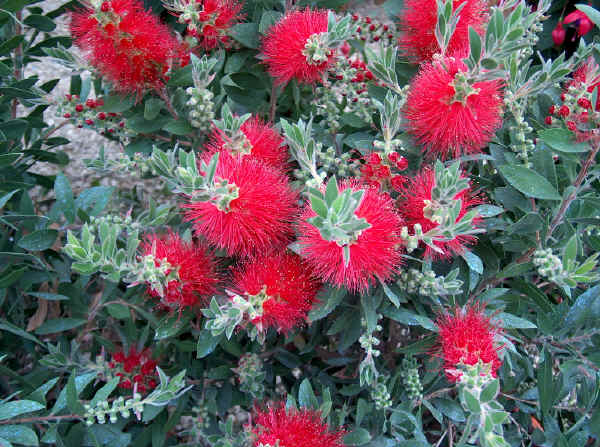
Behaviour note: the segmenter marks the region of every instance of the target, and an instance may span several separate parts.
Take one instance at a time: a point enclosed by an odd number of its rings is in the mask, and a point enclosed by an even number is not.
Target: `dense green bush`
[[[340,0],[289,2],[266,0],[146,3],[146,13],[130,0],[65,4],[49,13],[33,2],[5,0],[0,7],[0,383],[0,445],[117,446],[181,445],[298,447],[307,444],[391,446],[600,446],[600,286],[596,260],[600,246],[600,170],[595,164],[600,146],[596,28],[600,14],[590,6],[544,0],[533,7],[515,0],[487,6],[474,0],[447,2],[390,0],[369,10]],[[123,150],[115,156],[98,147],[98,158],[86,161],[90,170],[105,176],[124,171],[133,179],[153,179],[160,186],[156,196],[98,184],[76,191],[62,169],[70,163],[58,128],[92,128]],[[54,93],[58,79],[43,83],[25,75],[31,63],[58,60],[72,71],[68,95]],[[74,11],[72,36],[57,36],[55,20]],[[55,176],[33,173],[37,162],[51,163]],[[305,32],[305,8],[320,8]],[[429,30],[412,25],[412,19],[432,22]],[[49,114],[58,114],[58,125],[47,126]],[[271,424],[284,413],[279,433]]]

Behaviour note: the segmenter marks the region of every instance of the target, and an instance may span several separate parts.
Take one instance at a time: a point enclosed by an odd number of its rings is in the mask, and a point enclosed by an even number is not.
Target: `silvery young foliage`
[[[91,0],[61,3],[7,0],[0,9],[0,446],[98,446],[333,447],[600,446],[600,195],[599,8],[594,2],[499,0],[388,0],[384,2],[236,0]],[[96,158],[83,160],[66,138],[84,127],[112,144],[95,148]],[[34,74],[50,61],[63,65],[71,77],[42,81]],[[76,178],[70,165],[75,157],[88,167]],[[124,174],[131,182],[107,186],[114,173]]]

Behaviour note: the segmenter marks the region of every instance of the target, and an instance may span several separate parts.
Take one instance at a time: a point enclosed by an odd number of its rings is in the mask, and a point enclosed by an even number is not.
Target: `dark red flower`
[[[194,222],[194,230],[203,236],[211,243],[227,252],[231,256],[236,255],[245,257],[268,254],[273,250],[281,249],[290,242],[293,235],[292,223],[298,212],[298,193],[292,189],[287,178],[280,172],[255,159],[247,157],[235,158],[225,153],[220,153],[216,174],[216,180],[226,180],[237,188],[239,196],[230,202],[228,209],[219,209],[214,202],[192,202],[187,205],[186,220]]]
[[[207,146],[207,150],[211,153],[217,152],[226,151],[233,155],[237,155],[241,156],[248,155],[265,163],[270,166],[280,170],[287,170],[289,167],[289,154],[287,146],[284,145],[284,138],[271,126],[263,121],[257,116],[248,119],[240,128],[250,144],[249,153],[245,152],[245,147],[241,150],[234,147],[227,143],[225,135],[217,128],[214,129],[211,139]]]
[[[552,36],[553,41],[556,46],[561,46],[564,42],[566,35],[566,31],[563,27],[561,22],[559,21],[554,29],[551,34]]]
[[[464,78],[467,67],[459,58],[447,57],[442,60],[423,65],[411,84],[404,110],[408,129],[424,147],[423,151],[431,157],[447,158],[449,153],[456,158],[466,154],[478,153],[492,138],[495,132],[502,125],[502,96],[500,90],[500,81],[480,81],[466,87]],[[470,91],[466,94],[459,94],[460,90],[466,88]]]
[[[126,389],[133,389],[133,383],[136,383],[138,392],[143,393],[156,387],[157,383],[154,378],[157,376],[156,368],[157,364],[152,358],[152,353],[148,347],[140,352],[132,345],[127,356],[123,351],[114,352],[108,366],[117,371],[113,374],[117,377],[120,377],[119,387]]]
[[[463,308],[457,307],[451,312],[446,312],[438,317],[436,323],[439,329],[439,338],[441,346],[441,352],[444,362],[444,367],[448,380],[455,382],[460,379],[461,373],[457,369],[459,365],[475,365],[480,361],[484,364],[491,364],[491,373],[495,378],[502,363],[499,357],[500,348],[495,342],[495,338],[502,330],[485,315],[481,306],[471,304]]]
[[[169,281],[162,295],[148,287],[148,292],[151,296],[160,298],[162,303],[170,308],[175,308],[180,311],[184,308],[198,304],[203,304],[206,298],[215,293],[220,279],[217,262],[209,249],[200,242],[188,243],[182,240],[179,234],[171,232],[166,235],[160,236],[153,234],[147,234],[141,246],[142,255],[153,254],[157,260],[155,264],[159,265],[158,260],[165,260],[172,266],[178,269],[179,280]]]
[[[333,61],[333,50],[329,50],[326,60],[316,60],[312,58],[307,47],[313,44],[318,46],[323,34],[327,32],[328,14],[327,10],[312,10],[308,8],[304,10],[294,10],[288,13],[276,24],[270,29],[263,41],[262,53],[269,73],[278,85],[285,84],[293,78],[302,83],[314,83],[320,80]]]
[[[420,224],[424,234],[440,224],[429,219],[424,215],[425,201],[432,201],[432,191],[435,186],[435,174],[433,170],[426,168],[411,179],[402,187],[398,201],[398,208],[405,220],[410,234],[414,234],[414,224]],[[427,246],[425,250],[425,257],[446,259],[456,254],[462,254],[467,246],[475,243],[477,239],[471,235],[461,235],[451,240],[434,242],[443,253],[439,253]],[[461,200],[461,209],[457,218],[457,222],[473,207],[481,203],[481,199],[475,196],[469,187],[461,191],[455,196],[453,200]],[[481,223],[481,218],[477,217],[472,221],[475,227]]]
[[[430,61],[434,53],[438,53],[440,49],[435,36],[435,30],[437,22],[437,5],[436,0],[405,0],[404,5],[404,10],[400,18],[400,24],[402,32],[399,42],[400,48],[408,58],[417,63]],[[465,4],[460,13],[460,17],[447,49],[448,54],[454,54],[469,48],[468,28],[472,27],[481,35],[484,31],[484,26],[488,19],[488,10],[487,3],[483,0],[453,0],[453,10],[464,3]]]
[[[284,253],[255,259],[234,271],[233,281],[236,292],[246,299],[254,303],[258,303],[258,307],[262,310],[262,314],[251,321],[261,330],[271,327],[275,328],[279,331],[287,332],[296,326],[301,325],[315,302],[316,295],[321,285],[320,281],[315,277],[311,268],[298,256],[292,253]]]
[[[401,262],[400,245],[400,232],[404,221],[394,208],[393,202],[389,196],[369,186],[347,181],[339,185],[340,192],[348,188],[365,190],[363,198],[355,213],[358,218],[364,218],[372,226],[363,231],[349,247],[350,253],[349,265],[345,266],[342,247],[335,242],[323,239],[318,229],[306,220],[317,215],[308,205],[301,216],[299,242],[306,260],[320,278],[337,286],[344,286],[352,291],[364,291],[377,280],[387,281],[394,275]]]
[[[167,26],[160,23],[159,18],[144,9],[143,3],[138,0],[111,0],[103,3],[109,5],[110,11],[104,11],[100,6],[96,9],[87,8],[72,14],[71,31],[77,46],[81,48],[86,58],[99,72],[102,76],[112,83],[114,90],[124,93],[135,93],[138,97],[148,89],[160,90],[165,84],[167,72],[176,64],[185,65],[185,59],[190,57],[186,47],[176,39]]]
[[[326,447],[344,447],[342,440],[344,430],[332,431],[328,424],[323,421],[319,412],[305,408],[299,409],[286,409],[285,405],[281,403],[273,407],[269,407],[263,410],[255,409],[254,425],[251,429],[255,437],[253,446],[257,447],[263,445],[286,447],[313,446]]]
[[[577,36],[581,37],[588,33],[593,28],[593,24],[589,18],[584,12],[579,10],[575,10],[566,16],[563,21],[564,24],[573,24],[577,31]]]

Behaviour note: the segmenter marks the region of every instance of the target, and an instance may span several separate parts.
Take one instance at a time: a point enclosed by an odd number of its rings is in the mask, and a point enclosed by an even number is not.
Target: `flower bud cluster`
[[[361,178],[364,182],[370,185],[386,191],[394,190],[399,191],[407,180],[405,176],[398,174],[398,172],[405,171],[408,167],[408,161],[396,152],[391,152],[387,154],[376,152],[372,152],[369,156],[365,157],[365,163],[360,166]]]
[[[421,272],[416,269],[412,268],[407,270],[403,270],[396,282],[399,287],[408,293],[434,297],[437,296],[456,295],[461,293],[462,281],[457,279],[441,275],[437,276],[434,271],[428,270]]]
[[[598,129],[600,125],[600,111],[594,110],[592,102],[593,98],[593,89],[596,85],[591,85],[591,92],[585,82],[572,81],[561,95],[562,104],[556,104],[549,107],[548,114],[544,121],[548,125],[562,124],[575,135],[578,141],[581,141],[600,137],[600,133]]]
[[[106,400],[98,402],[93,408],[89,403],[84,405],[85,412],[84,417],[86,420],[86,425],[90,426],[94,424],[94,420],[96,420],[98,424],[105,424],[107,421],[107,416],[110,423],[116,423],[119,415],[124,418],[128,418],[132,412],[140,418],[144,405],[141,394],[137,393],[134,393],[133,397],[126,400],[123,396],[119,397],[111,404]]]
[[[340,129],[343,124],[339,119],[345,113],[358,116],[363,121],[370,124],[376,109],[369,96],[367,82],[375,82],[374,76],[363,61],[354,55],[350,56],[350,46],[345,42],[340,49],[340,56],[330,70],[330,78],[321,86],[317,87],[312,103],[316,115],[323,116],[329,128],[334,132]]]
[[[513,93],[508,89],[505,94],[504,103],[513,116],[515,124],[510,126],[511,136],[511,143],[510,147],[525,164],[529,164],[529,154],[534,150],[535,146],[533,139],[529,137],[533,131],[533,129],[527,122],[524,117],[526,104],[521,101],[515,101]]]
[[[334,147],[330,146],[322,153],[320,159],[323,169],[330,173],[339,177],[347,177],[352,172],[349,163],[351,156],[350,152],[343,152],[340,156],[336,156],[336,151]]]
[[[358,14],[353,14],[352,19],[355,26],[352,38],[367,43],[382,42],[388,45],[394,44],[397,38],[395,29],[393,25],[383,23],[368,16],[362,16]]]
[[[370,394],[375,406],[378,410],[389,408],[392,406],[392,402],[391,395],[387,387],[387,376],[380,375],[375,379],[375,384],[371,387]]]
[[[550,281],[555,282],[559,281],[565,274],[560,258],[552,253],[552,249],[548,248],[546,249],[539,249],[534,252],[533,257],[533,264],[537,267],[539,275],[545,277]]]
[[[241,391],[249,394],[255,399],[262,399],[264,392],[264,386],[265,372],[263,368],[263,364],[259,356],[253,353],[247,353],[240,357],[237,368],[233,370],[238,377]]]
[[[80,128],[86,127],[95,129],[103,135],[108,134],[118,137],[128,136],[124,121],[121,115],[113,112],[106,112],[99,110],[104,104],[103,98],[88,99],[84,102],[80,101],[78,95],[66,94],[63,100],[58,103],[57,111],[57,115],[69,120],[73,124]]]
[[[186,93],[190,96],[186,104],[190,109],[189,114],[190,124],[194,127],[199,129],[204,132],[208,132],[211,128],[212,122],[215,116],[214,109],[214,103],[213,101],[214,95],[208,88],[188,87]]]
[[[423,387],[420,380],[417,361],[412,357],[404,358],[402,362],[402,367],[400,374],[403,380],[409,399],[414,400],[420,400],[423,395]]]

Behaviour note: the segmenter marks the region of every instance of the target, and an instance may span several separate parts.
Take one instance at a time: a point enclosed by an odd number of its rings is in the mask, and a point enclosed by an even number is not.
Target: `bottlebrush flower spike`
[[[284,138],[270,125],[262,121],[259,117],[255,116],[247,120],[241,125],[240,130],[243,135],[245,144],[238,144],[230,138],[225,135],[225,133],[215,126],[211,139],[207,145],[207,150],[211,153],[226,151],[232,155],[245,156],[249,156],[263,162],[268,165],[279,170],[286,171],[289,167],[289,154],[287,146],[284,145]]]
[[[406,183],[400,191],[400,196],[398,200],[398,208],[404,218],[410,234],[415,234],[415,225],[420,225],[422,232],[426,233],[440,225],[434,211],[440,204],[433,196],[433,192],[436,185],[436,172],[427,167]],[[467,234],[459,234],[454,239],[442,241],[433,241],[434,245],[442,252],[438,252],[426,245],[424,256],[428,258],[434,258],[447,259],[454,255],[464,253],[466,246],[473,244],[477,241],[475,236]],[[473,207],[481,203],[481,199],[475,196],[469,186],[458,191],[455,195],[439,200],[442,204],[450,200],[461,200],[461,207],[455,222],[459,222]],[[472,221],[473,228],[478,227],[482,220],[478,215]],[[461,172],[460,179],[466,179]]]
[[[215,179],[227,181],[235,191],[234,198],[226,206],[222,206],[219,201],[195,202],[192,197],[191,202],[187,205],[186,220],[194,222],[194,230],[205,238],[212,244],[226,251],[229,256],[251,257],[267,254],[274,250],[282,249],[291,239],[293,235],[292,223],[298,212],[297,202],[299,194],[291,188],[287,178],[283,174],[259,161],[249,157],[235,158],[225,153],[221,153],[217,164]]]
[[[366,221],[369,226],[356,234],[347,244],[342,244],[334,239],[326,240],[320,230],[306,219],[317,219],[317,213],[308,205],[301,217],[299,242],[306,260],[320,278],[337,286],[344,286],[352,291],[365,291],[371,283],[377,280],[386,281],[392,277],[401,261],[400,253],[398,247],[401,242],[400,236],[403,220],[394,208],[391,198],[386,194],[380,193],[374,188],[367,186],[361,186],[355,181],[346,181],[338,185],[340,193],[348,189],[355,191],[364,190],[364,195],[354,214],[357,219]]]
[[[415,63],[429,62],[432,56],[440,50],[435,34],[438,17],[437,0],[406,0],[404,10],[400,18],[400,25],[402,33],[399,39],[399,45],[404,54]],[[484,31],[484,26],[488,19],[488,10],[487,3],[483,0],[453,0],[453,11],[463,4],[455,30],[450,40],[448,48],[448,55],[463,51],[469,48],[468,28],[472,27],[481,35]]]
[[[322,78],[333,61],[333,50],[326,46],[326,37],[328,29],[328,12],[324,10],[314,10],[308,9],[289,12],[276,24],[269,31],[263,42],[262,52],[269,74],[274,78],[277,85],[287,84],[294,77],[298,82],[313,84]]]
[[[314,275],[311,268],[298,256],[292,253],[282,253],[255,259],[234,271],[233,279],[234,287],[237,293],[251,303],[258,314],[251,321],[259,331],[272,327],[281,332],[287,332],[305,321],[308,313],[315,302],[316,296],[321,284]]]
[[[563,26],[561,21],[559,21],[554,29],[551,34],[552,36],[553,41],[556,46],[561,46],[564,42],[566,35],[566,31]]]
[[[149,287],[148,292],[151,296],[161,299],[162,304],[170,308],[174,308],[180,311],[184,308],[204,303],[205,299],[216,292],[220,279],[217,263],[210,250],[201,243],[185,243],[177,233],[171,232],[164,236],[158,236],[154,234],[148,234],[140,247],[143,255],[152,254],[157,260],[165,260],[172,266],[177,269],[179,280],[170,281],[167,285],[162,296],[156,291]]]
[[[463,308],[457,307],[451,312],[446,312],[438,317],[436,323],[439,329],[439,336],[441,347],[441,352],[444,362],[444,368],[449,381],[455,382],[460,379],[461,373],[458,369],[458,365],[475,365],[480,361],[485,364],[491,365],[491,373],[495,378],[502,363],[499,357],[500,348],[495,342],[495,337],[503,331],[485,315],[482,306],[471,304]]]
[[[107,0],[93,8],[87,8],[72,14],[71,31],[76,45],[80,47],[89,63],[96,68],[101,75],[113,84],[114,90],[123,93],[135,93],[139,97],[147,90],[162,90],[167,79],[167,74],[173,66],[186,64],[189,57],[187,47],[176,39],[167,26],[160,23],[158,17],[145,10],[143,3],[137,0]]]
[[[244,17],[241,13],[242,4],[234,0],[172,0],[172,2],[166,2],[165,7],[170,10],[179,17],[178,21],[187,25],[187,33],[191,37],[192,45],[198,45],[202,47],[206,50],[211,50],[219,46],[229,47],[231,43],[231,39],[229,35],[229,30]]]
[[[269,445],[270,446],[292,447],[301,446],[338,447],[345,447],[342,441],[344,430],[332,431],[328,424],[322,421],[320,412],[304,408],[300,409],[286,409],[285,404],[281,403],[264,409],[256,409],[254,419],[255,423],[251,430],[255,438],[253,446],[257,447]]]
[[[428,64],[423,65],[410,86],[406,103],[403,112],[407,121],[407,128],[423,146],[423,151],[430,157],[446,159],[449,153],[455,158],[465,155],[481,152],[483,147],[490,142],[496,130],[502,125],[502,98],[500,90],[500,82],[495,80],[476,82],[471,85],[466,78],[467,67],[459,58],[447,57]]]
[[[137,384],[137,391],[141,393],[154,389],[157,385],[156,376],[157,376],[156,369],[157,363],[152,358],[152,354],[149,347],[139,352],[132,346],[127,355],[122,351],[115,352],[112,356],[112,360],[107,365],[112,369],[117,371],[113,374],[120,378],[119,387],[125,389],[133,389],[135,384]]]

